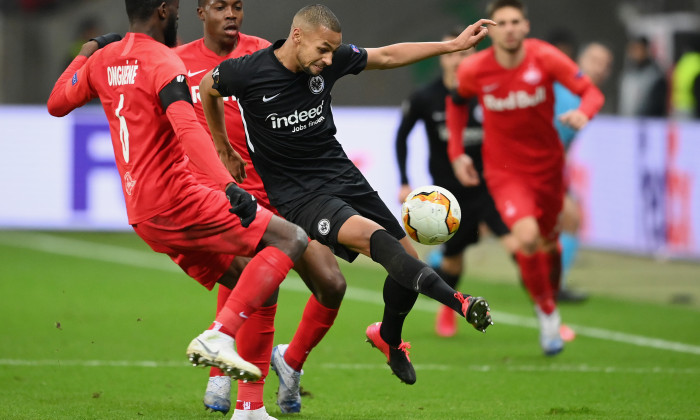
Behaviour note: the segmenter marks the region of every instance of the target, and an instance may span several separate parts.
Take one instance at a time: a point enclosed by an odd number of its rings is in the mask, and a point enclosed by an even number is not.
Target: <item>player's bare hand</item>
[[[407,184],[402,184],[399,191],[398,197],[399,203],[403,203],[406,199],[412,190],[411,186]]]
[[[495,26],[497,23],[489,19],[481,19],[473,24],[468,26],[459,36],[450,42],[454,42],[457,50],[465,50],[474,47],[488,35],[488,26]]]
[[[474,166],[473,161],[468,155],[462,154],[452,162],[453,169],[456,177],[461,184],[465,186],[474,186],[479,185],[480,182],[479,175]]]
[[[120,34],[114,33],[110,33],[101,35],[91,39],[82,46],[79,55],[90,57],[93,53],[99,49],[104,47],[110,43],[120,41],[122,38]]]
[[[232,148],[229,148],[223,151],[219,151],[219,156],[224,165],[236,182],[240,183],[247,178],[245,167],[248,164],[243,159],[239,153]]]
[[[558,117],[559,121],[568,126],[576,130],[580,130],[588,124],[589,119],[584,113],[577,109],[565,112]]]

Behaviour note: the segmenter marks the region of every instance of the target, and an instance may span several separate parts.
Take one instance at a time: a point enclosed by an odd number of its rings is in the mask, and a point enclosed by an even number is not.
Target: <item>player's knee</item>
[[[338,307],[343,299],[347,286],[346,280],[339,269],[337,270],[328,270],[322,274],[323,279],[320,283],[320,286],[316,289],[315,296],[320,303],[327,307]]]
[[[307,235],[304,230],[300,227],[294,224],[290,223],[291,227],[290,236],[289,243],[290,241],[290,257],[295,261],[303,254],[306,249],[308,245],[309,240]]]
[[[278,218],[273,218],[264,235],[259,248],[266,246],[274,246],[287,255],[295,262],[304,252],[308,243],[308,238],[305,232],[299,226]]]

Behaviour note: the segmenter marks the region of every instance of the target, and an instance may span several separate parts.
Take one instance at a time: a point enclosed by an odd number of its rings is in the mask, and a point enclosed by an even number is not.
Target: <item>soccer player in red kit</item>
[[[301,229],[258,206],[254,198],[234,183],[232,177],[217,157],[210,138],[199,123],[193,110],[184,64],[170,48],[176,43],[179,0],[125,0],[130,29],[122,41],[117,34],[109,34],[87,42],[56,83],[47,104],[50,113],[55,116],[63,116],[99,96],[108,120],[117,167],[121,178],[128,219],[134,230],[154,251],[168,254],[172,258],[182,255],[199,259],[200,265],[190,267],[188,274],[212,272],[221,257],[232,254],[252,257],[211,327],[190,342],[186,352],[194,365],[218,366],[235,378],[258,380],[262,374],[258,368],[240,357],[235,351],[233,337],[243,324],[278,287],[295,261],[305,250],[308,239]],[[198,184],[189,169],[186,155],[214,181],[218,188],[212,189]],[[210,290],[217,281],[232,287],[229,278],[201,275],[195,278]]]
[[[283,413],[299,412],[301,408],[299,383],[302,366],[311,350],[318,344],[334,322],[346,287],[345,280],[331,251],[316,241],[311,241],[294,268],[313,292],[307,304],[297,332],[289,345],[277,345],[273,367],[281,379],[276,402]],[[204,37],[175,49],[187,68],[195,111],[201,124],[208,130],[197,88],[206,71],[215,67],[224,59],[244,56],[269,46],[269,42],[261,38],[240,33],[244,15],[242,0],[199,0],[197,13],[204,26]],[[275,293],[258,312],[252,315],[237,334],[239,355],[261,369],[263,375],[260,381],[239,381],[234,419],[268,418],[263,405],[263,386],[271,361],[277,295]],[[241,178],[240,186],[255,196],[260,205],[278,214],[270,204],[261,180],[252,164],[246,144],[245,132],[240,110],[234,97],[226,97],[223,101],[228,138],[235,150],[240,152],[242,165],[230,169]],[[212,366],[204,400],[204,406],[213,411],[228,412],[230,408],[230,378],[217,368]],[[245,258],[230,256],[230,260],[219,267],[220,272],[233,272],[238,265],[245,264]],[[213,183],[206,174],[190,164],[195,177],[206,186]],[[217,313],[231,290],[220,284]],[[179,264],[188,264],[187,260],[181,259]]]
[[[564,151],[553,124],[554,112],[553,83],[557,80],[581,98],[580,107],[559,117],[562,122],[580,130],[601,108],[604,98],[587,76],[583,75],[574,62],[550,44],[534,39],[526,39],[529,29],[525,7],[520,0],[497,0],[488,5],[488,16],[498,24],[490,30],[493,46],[463,60],[458,70],[458,94],[462,97],[478,96],[484,112],[483,124],[484,132],[483,154],[485,179],[503,219],[521,245],[516,257],[524,284],[534,302],[540,325],[540,343],[545,355],[555,355],[564,348],[559,331],[561,320],[555,301],[561,275],[560,254],[557,244],[557,221],[562,208],[565,190],[563,183]],[[466,109],[447,99],[447,115],[450,134],[448,152],[457,177],[465,186],[479,183],[470,158],[464,152],[461,133],[466,123]]]

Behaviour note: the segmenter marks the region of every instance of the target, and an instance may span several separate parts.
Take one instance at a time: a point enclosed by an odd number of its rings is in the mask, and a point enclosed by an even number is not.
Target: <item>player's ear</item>
[[[297,45],[301,43],[302,33],[303,32],[301,28],[297,27],[294,27],[292,31],[292,38],[295,43]]]
[[[167,16],[167,10],[166,3],[164,0],[157,8],[158,17],[162,20],[165,20]]]

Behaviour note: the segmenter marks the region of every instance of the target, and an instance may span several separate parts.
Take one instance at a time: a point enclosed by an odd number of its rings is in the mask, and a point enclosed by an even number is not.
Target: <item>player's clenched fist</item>
[[[257,207],[256,198],[235,184],[231,182],[227,187],[225,191],[232,208],[228,211],[240,217],[242,227],[247,228],[256,217]]]

